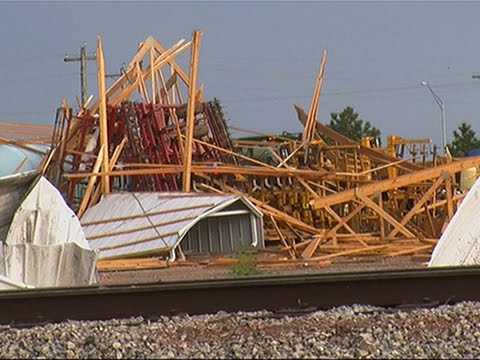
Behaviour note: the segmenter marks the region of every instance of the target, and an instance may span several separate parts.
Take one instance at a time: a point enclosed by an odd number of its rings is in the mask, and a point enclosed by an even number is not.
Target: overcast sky
[[[167,48],[180,39],[190,37],[194,28],[200,28],[204,34],[200,51],[199,81],[205,84],[204,96],[209,99],[217,96],[222,102],[232,125],[265,132],[301,131],[292,104],[298,103],[308,110],[323,47],[328,50],[324,82],[319,105],[319,119],[327,123],[331,114],[351,105],[362,117],[381,129],[383,136],[392,133],[409,138],[430,137],[439,145],[441,139],[440,110],[427,88],[420,85],[421,80],[427,81],[445,103],[449,141],[452,131],[463,121],[469,122],[479,133],[480,80],[472,79],[472,75],[480,72],[480,2],[239,2],[72,2],[0,2],[0,120],[53,123],[55,109],[64,95],[73,106],[79,91],[79,63],[63,63],[65,53],[76,55],[85,41],[89,52],[95,51],[97,33],[102,33],[107,72],[116,73],[121,65],[133,56],[138,42],[152,34]],[[88,93],[96,93],[95,62],[88,62]]]

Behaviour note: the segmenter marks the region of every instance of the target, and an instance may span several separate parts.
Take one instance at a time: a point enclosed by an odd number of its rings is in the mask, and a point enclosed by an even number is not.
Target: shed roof
[[[203,218],[218,212],[236,202],[241,202],[253,213],[257,216],[262,216],[255,206],[242,196],[187,193],[132,192],[123,192],[104,195],[100,202],[86,211],[81,220],[87,238],[92,248],[98,250],[100,258],[124,257],[152,252],[165,252],[170,251],[173,257],[175,249],[189,229]]]

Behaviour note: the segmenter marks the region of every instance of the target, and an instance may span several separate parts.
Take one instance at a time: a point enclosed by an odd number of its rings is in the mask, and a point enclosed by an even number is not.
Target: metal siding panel
[[[245,246],[249,246],[251,245],[253,241],[252,230],[252,225],[254,224],[251,224],[250,216],[249,214],[247,215],[243,215],[237,216],[239,222],[241,227],[242,227],[242,232],[244,235],[244,244]]]
[[[209,235],[206,243],[208,244],[208,251],[211,252],[215,252],[215,248],[218,248],[219,239],[218,228],[218,221],[216,221],[216,219],[207,219],[207,221],[215,220],[214,221],[210,224]]]
[[[219,247],[220,247],[219,251],[222,252],[231,252],[232,250],[230,233],[229,228],[230,219],[229,218],[223,219],[218,217],[219,221],[220,238]]]

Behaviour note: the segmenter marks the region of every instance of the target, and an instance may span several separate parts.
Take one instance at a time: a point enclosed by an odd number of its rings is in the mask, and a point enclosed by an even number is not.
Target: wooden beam
[[[325,209],[329,215],[330,214],[338,223],[342,223],[343,222],[343,227],[351,234],[355,236],[358,234],[347,224],[347,223],[342,221],[342,219],[334,210],[329,207],[326,207]],[[359,241],[363,246],[367,246],[367,244],[360,240]]]
[[[337,257],[351,255],[363,253],[368,253],[374,251],[382,250],[388,247],[390,245],[378,245],[376,246],[371,246],[349,250],[344,251],[335,253],[333,254],[315,257],[310,259],[313,260],[320,260],[318,261],[330,259]]]
[[[305,178],[314,178],[321,179],[323,174],[312,170],[306,170],[293,168],[281,169],[272,169],[255,166],[217,165],[207,164],[201,165],[192,165],[192,172],[208,174],[236,174],[285,177],[294,176],[301,176]],[[153,175],[154,174],[167,174],[182,173],[184,166],[180,164],[122,164],[122,168],[132,167],[134,169],[122,170],[116,170],[94,174],[90,172],[67,173],[62,176],[67,179],[84,178],[94,175],[125,176]]]
[[[383,217],[380,217],[380,237],[382,241],[385,239],[385,221]],[[381,193],[380,193],[378,197],[378,206],[384,211],[383,201]]]
[[[327,52],[326,49],[323,49],[318,75],[316,81],[308,115],[303,135],[303,141],[308,144],[313,140],[315,133],[315,124],[317,116],[319,98],[323,82],[323,78]]]
[[[109,155],[108,132],[106,106],[105,77],[105,69],[101,35],[97,35],[97,49],[96,53],[97,61],[97,79],[98,87],[99,109],[100,140],[101,148],[104,153],[100,156],[102,159],[102,172],[105,174],[101,176],[102,183],[102,192],[106,194],[110,192],[110,181],[108,173]]]
[[[317,119],[316,124],[316,130],[320,133],[330,138],[339,144],[344,145],[349,145],[358,146],[359,152],[371,158],[371,159],[381,163],[387,164],[398,161],[397,158],[390,156],[372,148],[366,147],[355,141],[341,134],[321,123]],[[407,163],[398,164],[396,167],[408,171],[416,171],[424,168],[419,165],[407,162]],[[299,121],[305,126],[307,119],[307,115],[303,109],[299,105],[294,105]]]
[[[140,81],[148,77],[151,73],[149,64],[147,69],[144,70],[140,76],[135,76],[136,72],[135,67],[132,67],[132,70],[127,71],[127,74],[132,77],[134,77],[134,80],[130,82],[127,82],[125,88],[116,94],[113,94],[113,91],[107,91],[107,96],[109,100],[109,104],[114,105],[118,105],[122,101],[128,98],[133,91],[139,86]],[[190,46],[190,42],[180,46],[184,41],[180,41],[175,44],[171,48],[156,59],[154,65],[154,69],[156,70],[162,66],[170,60],[174,58],[180,54],[184,51]],[[95,111],[95,104],[90,111]],[[114,89],[115,84],[108,90]]]
[[[168,58],[167,62],[173,70],[173,74],[178,74],[178,75],[182,81],[186,84],[190,83],[189,82],[187,74],[178,66],[174,60]],[[166,51],[164,47],[159,43],[157,39],[153,38],[153,45],[157,51],[161,54],[162,54]]]
[[[109,164],[109,171],[112,171],[118,160],[125,145],[127,141],[127,137],[124,137],[119,145],[116,147]],[[88,207],[89,207],[97,203],[100,197],[101,193],[101,186],[97,186],[97,187],[90,200],[88,203]]]
[[[176,84],[177,80],[177,75],[175,74],[171,75],[169,79],[165,82],[165,80],[162,73],[161,74],[161,69],[158,69],[159,73],[162,83],[162,88],[160,91],[160,96],[163,100],[168,98],[168,91]]]
[[[378,215],[382,217],[388,222],[395,228],[396,228],[406,236],[409,237],[416,238],[417,236],[407,229],[389,214],[385,211],[372,200],[362,193],[357,191],[355,195],[369,207],[375,211]]]
[[[184,156],[183,161],[184,167],[182,181],[182,190],[185,192],[190,192],[191,184],[192,149],[193,143],[193,133],[194,127],[195,107],[196,101],[195,97],[196,93],[197,71],[198,65],[198,57],[201,38],[201,34],[199,30],[194,30],[192,34],[192,43],[190,55],[189,81],[188,86],[188,99],[187,106],[186,129],[186,136]]]
[[[392,257],[404,255],[409,255],[418,252],[427,250],[431,250],[434,245],[430,245],[424,245],[418,246],[411,248],[398,251],[391,253],[387,256]]]
[[[417,182],[421,182],[434,179],[440,176],[444,172],[451,173],[455,173],[471,167],[480,165],[480,156],[467,158],[431,168],[426,168],[412,173],[401,175],[395,178],[379,181],[356,188],[347,190],[320,198],[314,199],[310,202],[313,208],[317,209],[342,203],[353,199],[357,190],[366,196],[372,195],[376,192],[382,192],[391,190]]]
[[[435,182],[415,204],[403,218],[400,222],[401,225],[404,226],[409,222],[414,215],[416,215],[418,210],[423,207],[426,202],[433,194],[442,183],[444,180],[444,176],[440,176]],[[386,237],[393,237],[397,234],[399,230],[395,228]]]
[[[142,59],[145,53],[142,53],[142,49],[148,50],[148,39],[144,43],[145,47],[142,46],[140,50],[134,57],[131,61],[130,65],[120,78],[119,78],[110,86],[106,92],[107,99],[109,99],[115,95],[119,91],[125,87],[131,85],[131,79],[135,77],[136,70],[134,64]],[[98,109],[99,105],[99,101],[97,100],[90,109],[90,113],[95,113]],[[180,39],[174,46],[178,46],[184,43],[185,41],[184,39]],[[155,47],[158,42],[152,38],[152,42]],[[167,56],[166,61],[171,63],[172,59]],[[162,54],[169,51],[163,49]],[[133,91],[135,87],[131,90]]]
[[[79,207],[77,211],[77,218],[81,218],[83,214],[87,207],[88,201],[89,203],[91,192],[92,194],[93,187],[97,179],[97,176],[91,176],[88,181],[87,187]],[[103,162],[103,153],[104,155],[103,148],[103,144],[100,149],[99,154],[93,167],[93,173],[97,173],[99,170]]]
[[[291,258],[295,258],[295,254],[291,246],[289,246],[277,223],[275,219],[272,215],[270,215],[270,219],[282,243],[285,247],[288,247],[288,251],[290,255]]]
[[[449,173],[446,177],[445,182],[446,200],[447,214],[448,220],[446,221],[450,221],[452,218],[454,213],[453,202],[452,186],[452,182],[450,174]]]
[[[137,50],[137,52],[128,64],[127,69],[131,68],[133,66],[137,63],[141,61],[141,60],[153,45],[153,37],[150,35],[141,43]]]
[[[18,172],[28,159],[28,158],[26,155],[17,165],[14,169],[12,173],[12,174],[16,174]]]
[[[277,170],[282,171],[280,170],[275,167],[255,159],[223,148],[198,139],[193,139],[194,142],[198,143],[207,147],[212,148],[219,151],[239,158],[264,167],[269,168],[273,170]],[[290,169],[288,170],[292,170],[294,169]]]
[[[136,63],[135,69],[136,67],[136,72],[138,80],[138,89],[143,100],[143,102],[144,102],[148,103],[149,101],[148,92],[147,94],[145,83],[142,75],[142,71],[139,63]]]

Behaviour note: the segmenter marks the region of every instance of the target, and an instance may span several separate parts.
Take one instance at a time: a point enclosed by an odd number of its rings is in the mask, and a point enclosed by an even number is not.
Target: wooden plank
[[[13,171],[12,174],[16,174],[18,172],[28,159],[29,158],[25,156],[17,165]]]
[[[189,82],[187,74],[178,66],[174,60],[168,58],[167,63],[169,64],[173,71],[172,70],[172,75],[174,74],[178,74],[178,75],[183,82],[187,85]],[[160,43],[157,39],[153,38],[153,45],[157,51],[161,54],[162,54],[166,51],[165,49]]]
[[[325,240],[324,234],[317,234],[319,235],[314,235],[314,238],[309,243],[302,253],[300,258],[306,259],[311,258],[313,254],[320,244],[321,243],[324,238]],[[296,244],[299,245],[301,244]]]
[[[136,70],[134,65],[138,60],[139,62],[144,55],[145,54],[137,53],[138,56],[134,56],[134,57],[131,61],[131,65],[127,69],[120,78],[119,78],[110,86],[106,92],[107,100],[114,96],[120,91],[124,88],[132,84],[131,79],[135,77]],[[90,109],[90,113],[95,113],[98,109],[99,105],[99,101],[97,100]],[[177,45],[178,46],[184,43],[185,39],[181,39],[173,46]],[[152,38],[152,42],[155,47],[157,43],[155,39]],[[170,58],[166,58],[167,63],[172,61]],[[148,49],[148,42],[147,44],[144,49]],[[168,50],[165,50],[161,53],[168,52]]]
[[[271,214],[270,219],[283,245],[288,248],[288,252],[289,252],[291,258],[295,258],[295,254],[291,247],[289,247],[289,246],[276,221],[275,220],[275,219]]]
[[[250,166],[220,165],[216,166],[210,165],[192,165],[192,172],[207,174],[231,174],[250,175],[287,177],[292,176],[301,176],[307,178],[322,178],[322,173],[317,171],[291,168],[285,169],[273,169]],[[160,174],[170,174],[181,173],[184,167],[179,164],[140,164],[137,169],[117,170],[95,174],[90,172],[67,173],[62,176],[67,179],[75,179],[88,177],[94,175],[102,175],[107,174],[112,177],[115,176],[134,176]],[[129,164],[132,167],[138,167],[135,165]],[[122,168],[126,168],[126,165],[122,165]]]
[[[414,215],[416,215],[418,210],[423,207],[427,200],[429,199],[442,183],[444,180],[444,176],[440,176],[435,182],[415,204],[410,210],[403,218],[400,222],[401,225],[404,226],[409,222]],[[395,227],[386,237],[393,237],[397,234],[399,230]]]
[[[330,138],[339,144],[344,145],[351,145],[358,146],[359,152],[378,162],[386,164],[392,163],[397,161],[398,159],[394,157],[390,156],[372,148],[366,147],[355,141],[341,134],[321,123],[317,119],[316,124],[316,130],[320,133]],[[398,168],[408,171],[416,171],[424,168],[416,164],[410,163],[397,164]],[[304,125],[306,125],[307,115],[303,109],[299,106],[295,104],[294,107],[297,113],[299,121]]]
[[[105,69],[102,45],[102,38],[100,34],[97,35],[97,47],[96,51],[97,63],[97,82],[98,86],[99,108],[100,141],[101,147],[103,154],[98,157],[102,158],[102,172],[105,173],[101,176],[102,190],[104,194],[110,193],[110,181],[108,173],[109,157],[108,130],[107,121],[106,106],[105,77]]]
[[[127,141],[127,137],[124,137],[121,142],[115,149],[109,164],[109,171],[111,172],[116,164]],[[101,193],[101,186],[97,186],[88,204],[87,208],[97,203],[100,197]]]
[[[419,252],[427,250],[431,250],[434,245],[421,245],[423,246],[419,246],[394,252],[393,252],[387,255],[390,257],[394,257],[404,255],[410,255]]]
[[[454,213],[453,204],[452,183],[451,177],[448,173],[448,177],[447,175],[445,181],[446,200],[447,216],[448,220],[446,221],[450,221],[452,218]]]
[[[148,269],[165,268],[169,267],[168,260],[164,260],[157,258],[133,258],[131,259],[119,259],[111,260],[101,259],[97,261],[96,267],[98,271],[107,271],[130,270]]]
[[[153,38],[150,34],[144,41],[139,44],[137,51],[133,58],[130,61],[127,67],[127,69],[136,66],[137,63],[139,63],[153,45]]]
[[[380,217],[380,237],[382,241],[384,240],[385,236],[385,221],[383,217]],[[378,206],[384,211],[383,201],[382,196],[381,194],[378,194]]]
[[[345,222],[342,219],[334,210],[329,207],[326,207],[325,210],[339,223],[343,223],[343,226],[348,232],[356,237],[357,235],[357,233]],[[359,239],[358,241],[364,246],[368,246],[368,245]]]
[[[81,218],[88,204],[93,187],[97,178],[98,177],[94,175],[89,178],[86,190],[84,194],[81,202],[79,207],[77,211],[77,218]],[[103,162],[103,144],[100,149],[99,154],[97,158],[93,167],[93,172],[94,174],[98,172]]]
[[[440,176],[443,172],[454,173],[464,170],[468,168],[480,165],[480,156],[476,156],[467,158],[431,168],[428,168],[411,173],[398,176],[396,178],[378,181],[370,184],[364,185],[355,189],[351,189],[341,192],[312,200],[311,205],[316,209],[334,205],[349,201],[355,197],[355,192],[357,190],[367,197],[377,192],[382,192],[391,190],[417,182],[420,182],[434,179]]]
[[[136,63],[136,67],[135,65],[138,82],[138,88],[143,101],[143,102],[148,103],[149,101],[149,99],[148,94],[146,90],[145,83],[144,79],[142,75],[142,70],[139,63]]]
[[[161,74],[161,69],[158,69],[162,84],[162,88],[160,91],[160,95],[161,99],[168,99],[168,93],[171,88],[176,84],[177,80],[177,76],[178,75],[174,74],[165,82],[165,80],[162,73]]]
[[[182,190],[185,192],[190,192],[191,187],[192,157],[193,136],[196,98],[195,100],[196,90],[199,50],[201,38],[201,34],[199,30],[194,30],[192,34],[192,43],[190,55],[189,83],[188,90],[187,112],[186,123],[185,148],[183,162],[184,165],[182,181]]]
[[[135,77],[133,81],[129,82],[119,93],[112,96],[111,99],[109,96],[109,104],[114,105],[118,105],[122,101],[128,98],[133,91],[138,87],[140,81],[148,77],[150,73],[150,65],[148,68],[143,71],[140,77]],[[179,47],[179,42],[173,45],[169,50],[156,59],[154,65],[154,69],[156,70],[172,59],[179,55],[184,51],[190,46],[190,42],[187,43]],[[129,74],[134,74],[137,72],[133,72]]]
[[[220,147],[206,142],[198,139],[193,139],[194,143],[195,142],[214,149],[239,158],[253,163],[259,165],[263,166],[268,168],[277,170],[277,168],[275,167],[260,161],[229,150]]]
[[[314,90],[306,123],[303,135],[303,140],[307,145],[313,140],[315,132],[315,124],[317,116],[318,106],[319,99],[323,82],[323,79],[327,53],[326,49],[323,49],[322,54],[319,71],[315,85]]]
[[[22,142],[23,141],[10,139],[3,137],[0,136],[0,143],[4,143],[13,145],[18,147],[29,151],[43,156],[46,155],[47,151],[43,151],[27,145]]]
[[[337,232],[340,228],[344,226],[366,206],[362,204],[358,206],[348,215],[339,222],[331,229],[326,232],[322,237],[318,236],[312,241],[310,243],[304,251],[302,252],[301,257],[304,258],[309,258],[313,256],[313,254],[320,244],[322,240],[326,240]]]
[[[369,247],[358,248],[356,249],[343,251],[332,254],[321,256],[311,258],[311,260],[321,261],[343,256],[358,254],[371,252],[385,249],[389,246],[387,243],[386,245],[368,246]]]

